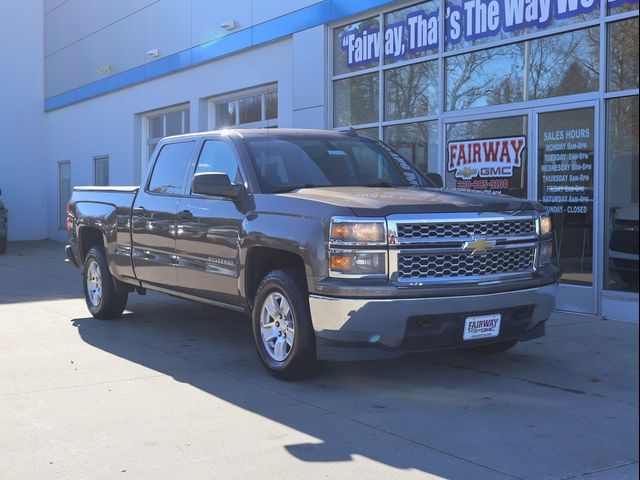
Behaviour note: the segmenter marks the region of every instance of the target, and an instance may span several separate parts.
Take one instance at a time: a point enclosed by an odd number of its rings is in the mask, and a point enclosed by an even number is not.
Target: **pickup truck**
[[[348,133],[287,129],[213,131],[165,138],[157,145],[139,187],[75,187],[68,208],[68,261],[81,269],[87,306],[94,318],[106,319],[122,315],[130,292],[145,293],[147,289],[244,312],[251,317],[258,357],[269,372],[278,378],[293,379],[312,375],[324,361],[392,358],[409,352],[466,347],[485,352],[505,351],[519,342],[542,336],[555,303],[559,271],[552,264],[551,218],[538,202],[505,196],[444,189],[439,174],[422,174],[386,143]]]

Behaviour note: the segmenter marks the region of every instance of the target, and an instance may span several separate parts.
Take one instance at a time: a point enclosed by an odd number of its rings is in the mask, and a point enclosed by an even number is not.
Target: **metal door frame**
[[[599,253],[603,251],[601,231],[603,227],[603,219],[602,212],[603,204],[600,193],[603,180],[600,129],[600,102],[596,99],[588,101],[569,102],[535,108],[531,109],[530,121],[532,128],[532,138],[535,142],[536,147],[529,157],[533,171],[530,171],[530,192],[531,198],[538,199],[538,183],[539,167],[538,148],[539,114],[559,112],[570,110],[593,108],[594,112],[593,137],[594,144],[593,179],[593,201],[592,264],[593,280],[591,286],[561,284],[558,296],[557,309],[571,312],[592,315],[598,314],[600,310],[600,287],[602,280],[602,264]]]

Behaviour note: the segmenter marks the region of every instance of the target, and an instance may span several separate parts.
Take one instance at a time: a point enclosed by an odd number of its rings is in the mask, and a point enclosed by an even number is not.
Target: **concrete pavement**
[[[154,294],[130,297],[129,311],[118,321],[97,321],[89,316],[81,296],[80,272],[64,265],[62,245],[54,242],[11,243],[8,255],[0,257],[0,477],[15,479],[141,478],[228,479],[324,479],[328,478],[381,479],[427,478],[466,479],[638,479],[638,325],[556,313],[549,324],[547,337],[520,345],[510,352],[493,356],[456,352],[416,355],[390,362],[330,364],[317,379],[290,384],[270,378],[257,361],[248,320],[234,313]]]

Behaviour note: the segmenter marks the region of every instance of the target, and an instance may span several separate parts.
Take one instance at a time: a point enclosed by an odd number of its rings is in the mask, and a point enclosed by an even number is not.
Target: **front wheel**
[[[288,380],[299,379],[312,376],[318,371],[320,364],[316,358],[315,337],[308,306],[307,296],[298,272],[288,269],[270,271],[258,286],[253,309],[252,320],[255,343],[260,360],[269,373],[276,377]]]
[[[108,319],[117,318],[121,316],[126,307],[128,298],[128,292],[124,289],[118,289],[116,282],[109,271],[105,253],[103,247],[94,247],[88,253],[84,261],[83,280],[85,299],[88,308],[93,317],[100,319]]]

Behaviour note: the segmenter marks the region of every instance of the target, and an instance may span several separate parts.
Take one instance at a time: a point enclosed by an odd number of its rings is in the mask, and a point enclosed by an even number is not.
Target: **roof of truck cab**
[[[195,138],[204,137],[212,135],[232,135],[241,138],[253,138],[276,137],[280,138],[303,137],[320,137],[325,138],[329,137],[338,138],[345,138],[347,133],[338,131],[315,129],[276,128],[260,128],[258,129],[227,129],[193,133],[167,137],[165,139]],[[363,139],[368,137],[359,137]]]

